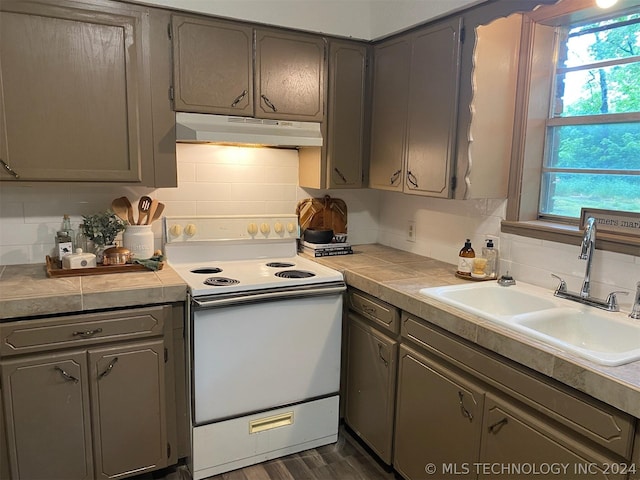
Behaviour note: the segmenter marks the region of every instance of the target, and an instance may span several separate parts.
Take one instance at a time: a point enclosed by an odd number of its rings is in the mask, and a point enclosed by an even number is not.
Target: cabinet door
[[[540,419],[520,408],[491,394],[487,394],[484,416],[482,446],[480,464],[519,467],[538,466],[535,478],[576,480],[581,479],[625,479],[626,475],[605,474],[600,468],[607,465],[620,465],[619,459],[606,457],[580,444],[575,435],[569,436],[551,428],[548,420]],[[478,479],[504,478],[505,472],[480,469]],[[554,470],[542,470],[548,466],[553,466]]]
[[[256,30],[256,71],[255,80],[256,98],[255,117],[264,118],[310,121],[320,121],[324,120],[325,86],[325,40],[316,36],[286,33],[277,31]]]
[[[139,473],[164,467],[167,463],[167,448],[164,370],[164,351],[162,338],[154,341],[135,343],[89,351],[90,379],[92,406],[96,478],[114,478],[135,472]]]
[[[396,372],[397,342],[369,326],[350,313],[348,330],[347,393],[345,416],[346,423],[376,452],[385,463],[391,465],[394,402]]]
[[[0,114],[4,128],[0,130],[0,145],[2,160],[23,180],[140,182],[142,158],[153,159],[148,65],[144,56],[144,39],[148,34],[148,18],[142,11],[115,7],[103,11],[83,10],[75,4],[71,7],[57,5],[7,0],[2,2],[0,17],[0,59],[1,91]],[[4,168],[0,174],[1,179],[15,178]]]
[[[174,60],[174,105],[176,111],[210,113],[252,116],[253,112],[253,28],[226,22],[173,15],[172,20],[172,28]]]
[[[365,133],[365,104],[366,82],[367,49],[365,45],[331,40],[329,47],[329,93],[327,149],[327,163],[329,182],[328,188],[358,188],[362,186]]]
[[[405,141],[407,120],[407,110],[411,48],[409,36],[405,36],[374,46],[371,134],[370,173],[369,187],[373,188],[396,191],[402,191]]]
[[[400,349],[394,452],[394,466],[406,478],[412,480],[431,478],[475,478],[475,471],[458,468],[478,461],[480,445],[484,392],[468,379],[415,352],[403,345]],[[436,467],[435,472],[426,473],[425,468],[432,463]]]
[[[461,18],[457,18],[420,30],[412,35],[412,51],[409,95],[408,120],[407,161],[405,183],[405,192],[410,193],[447,198],[451,196],[451,181],[455,152],[456,130],[460,60],[460,34],[462,22]]]
[[[5,361],[1,364],[7,438],[12,478],[28,480],[71,479],[93,479],[93,467],[91,451],[89,392],[86,380],[87,366],[84,351],[52,355],[24,357],[18,360]]]

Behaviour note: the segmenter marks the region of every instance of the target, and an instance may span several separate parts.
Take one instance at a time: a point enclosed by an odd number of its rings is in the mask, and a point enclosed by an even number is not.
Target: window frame
[[[538,219],[538,212],[546,130],[553,85],[552,79],[556,72],[555,56],[556,26],[609,15],[610,11],[604,11],[594,6],[593,0],[564,0],[552,5],[543,6],[524,15],[517,92],[512,159],[507,200],[506,219],[502,221],[501,232],[561,243],[579,245],[582,238],[581,226],[578,219],[568,218]],[[596,248],[640,257],[640,238],[617,234],[599,233]],[[615,11],[622,12],[640,7],[640,0],[621,0]]]

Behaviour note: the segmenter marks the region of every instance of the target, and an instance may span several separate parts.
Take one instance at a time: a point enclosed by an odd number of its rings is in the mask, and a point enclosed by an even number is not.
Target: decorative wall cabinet
[[[374,46],[373,103],[371,142],[370,187],[375,188],[428,196],[451,198],[454,186],[455,146],[456,136],[462,19],[457,17],[450,20],[439,22]]]
[[[165,116],[170,112],[168,98],[164,97],[165,107],[163,112],[160,98],[152,99],[151,70],[157,71],[157,62],[170,60],[161,44],[151,45],[152,30],[157,28],[149,9],[106,2],[88,2],[81,5],[75,2],[39,2],[6,0],[0,5],[0,64],[2,80],[0,91],[0,180],[121,182],[160,186],[175,186],[175,175],[156,174],[155,160],[159,171],[167,167],[163,153],[157,158],[156,138],[167,132],[153,132],[154,115]],[[165,73],[165,78],[154,78],[154,83],[169,80]],[[150,58],[157,53],[161,58]]]

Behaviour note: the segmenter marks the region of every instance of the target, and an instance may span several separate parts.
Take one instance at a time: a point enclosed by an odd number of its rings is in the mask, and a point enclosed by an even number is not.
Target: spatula
[[[147,196],[142,196],[139,201],[138,206],[139,215],[138,218],[137,225],[143,224],[143,220],[147,215],[152,202],[151,198]]]
[[[158,202],[158,204],[154,214],[149,216],[152,218],[148,221],[149,224],[160,218],[162,214],[165,207],[164,203]]]
[[[153,199],[147,212],[145,224],[148,225],[152,222],[159,203],[156,199]]]

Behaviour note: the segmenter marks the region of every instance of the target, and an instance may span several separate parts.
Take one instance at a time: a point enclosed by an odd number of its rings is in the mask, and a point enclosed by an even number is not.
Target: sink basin
[[[640,360],[640,322],[631,320],[623,313],[604,312],[598,309],[555,297],[552,291],[520,282],[513,286],[503,287],[494,282],[473,283],[421,289],[421,294],[498,324],[508,327],[520,333],[601,365],[616,366]]]
[[[640,322],[633,322],[622,313],[598,313],[588,306],[581,309],[559,308],[532,315],[524,315],[513,319],[513,325],[517,329],[528,335],[603,365],[616,366],[640,359]]]
[[[435,299],[486,319],[497,321],[508,321],[511,316],[558,307],[558,303],[553,296],[552,292],[530,285],[519,283],[513,286],[505,287],[499,285],[495,282],[477,283],[428,288],[420,290],[421,294]]]

